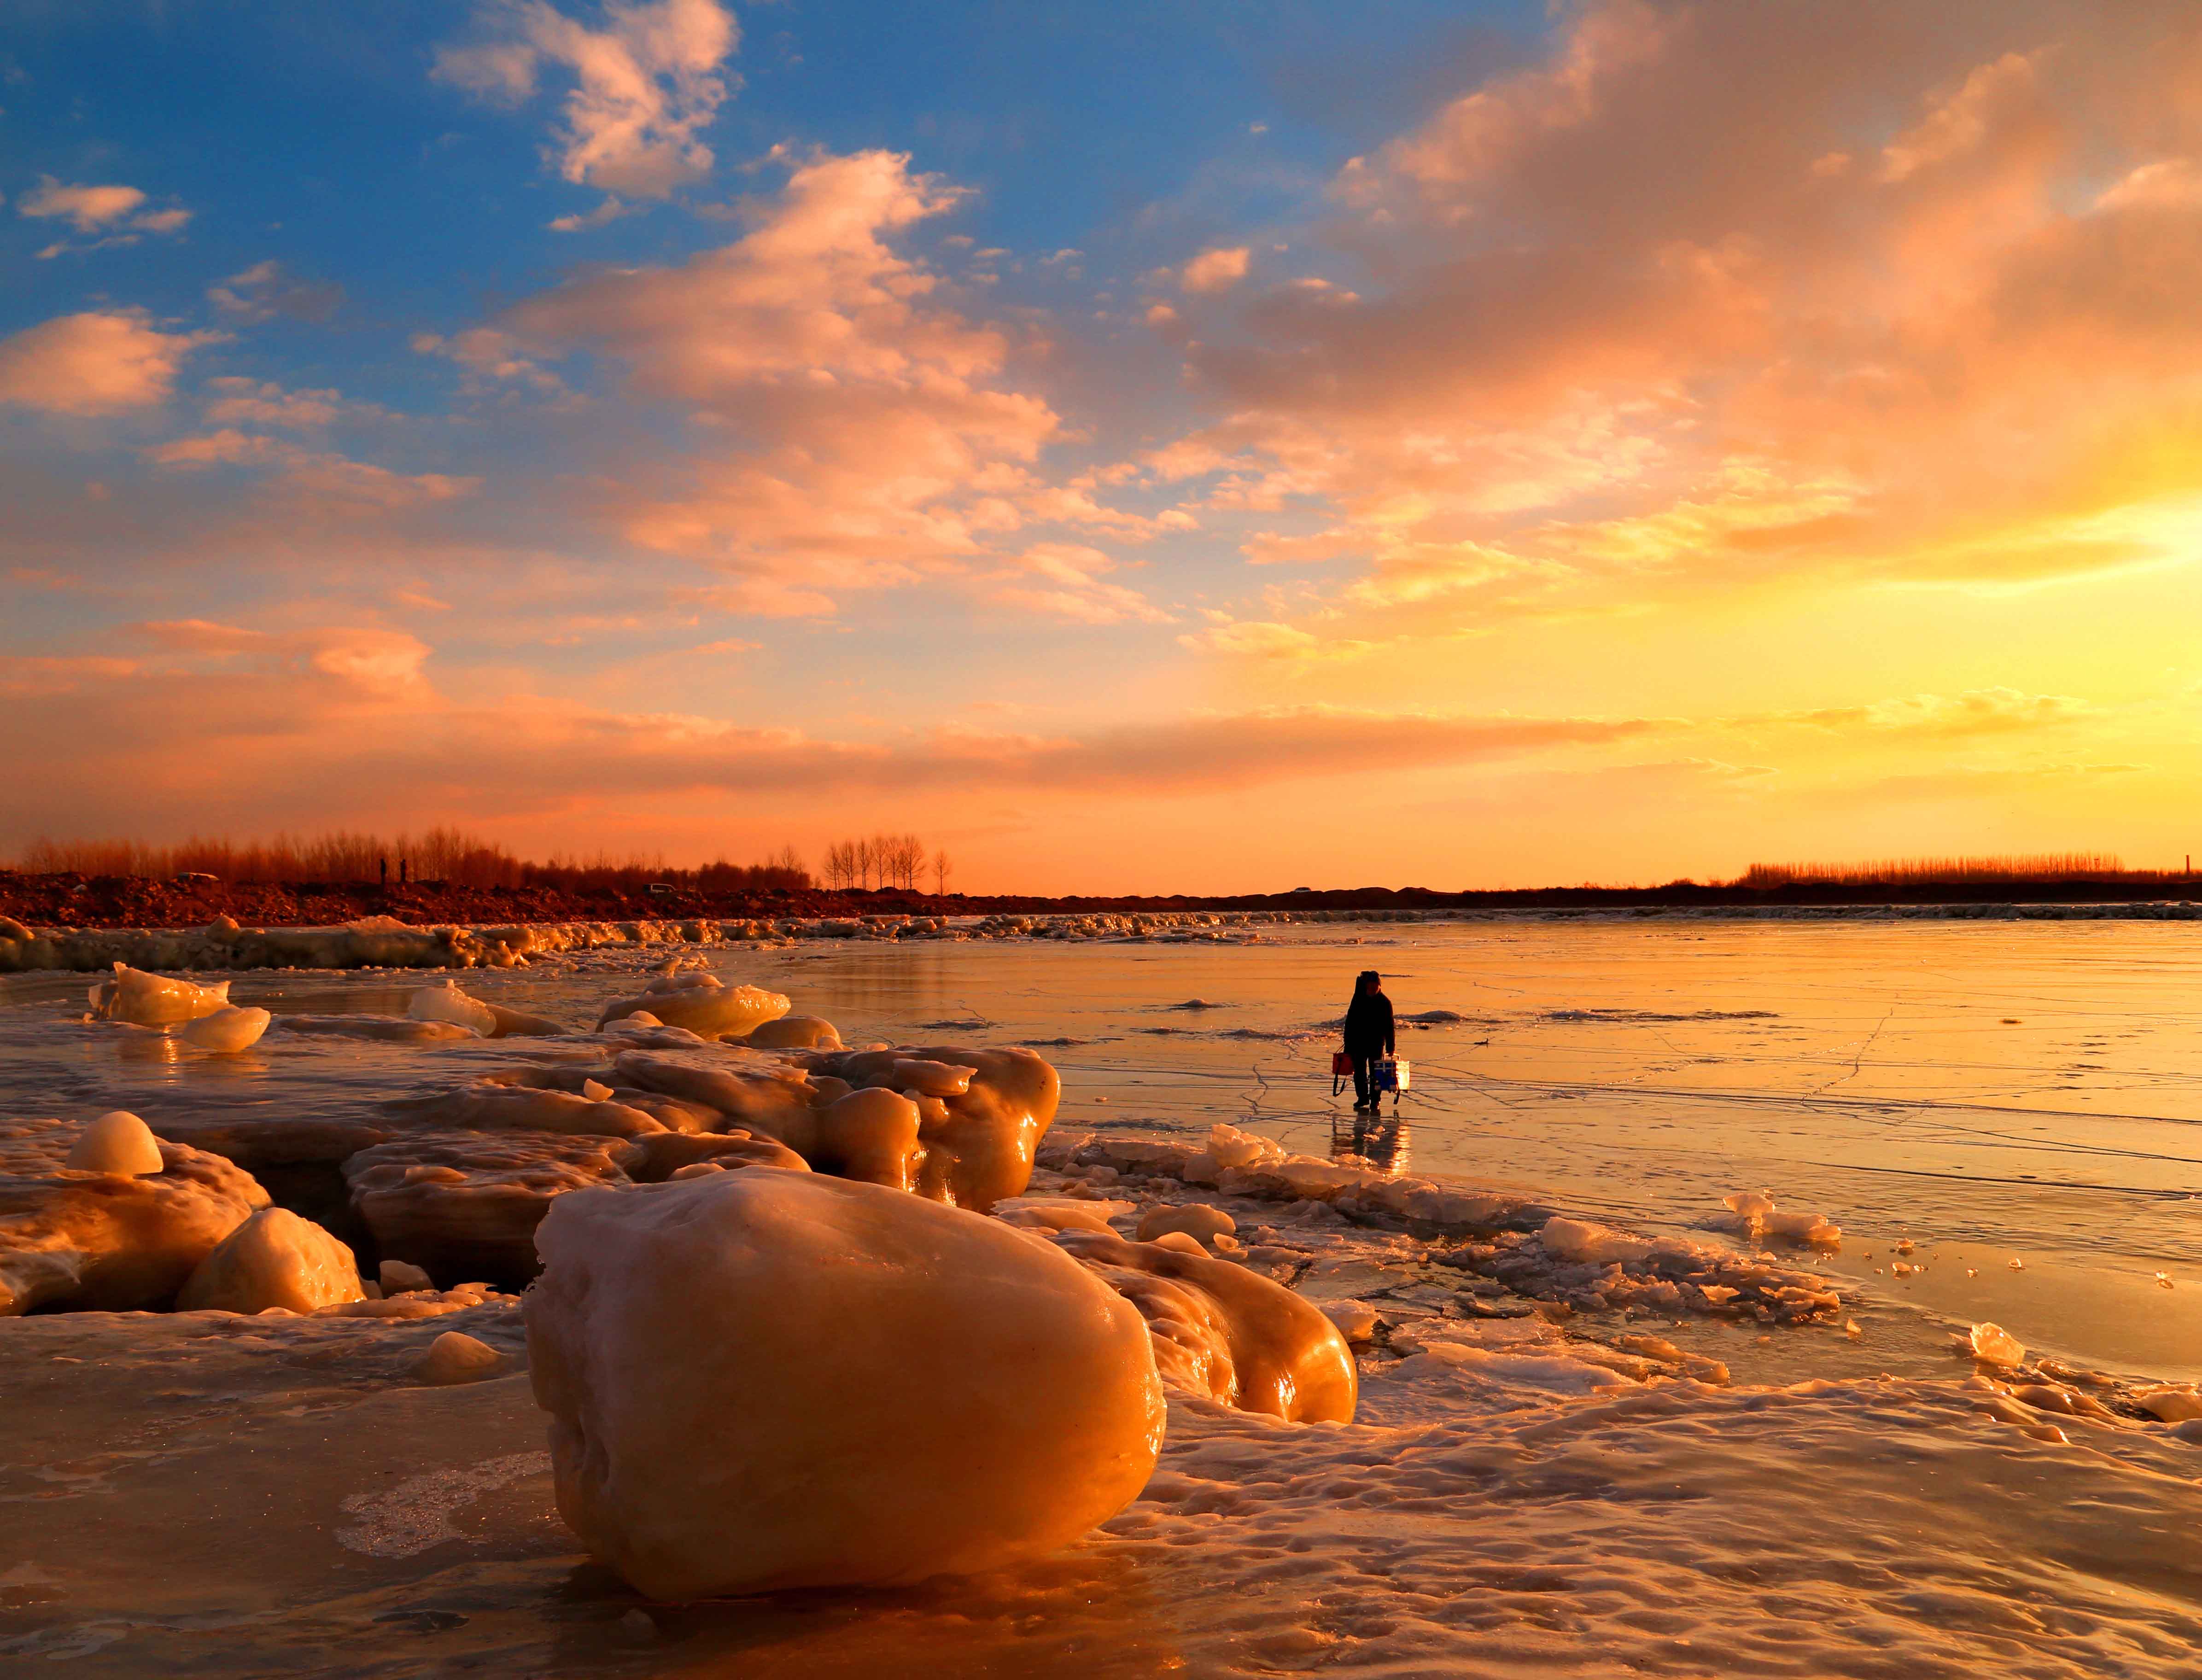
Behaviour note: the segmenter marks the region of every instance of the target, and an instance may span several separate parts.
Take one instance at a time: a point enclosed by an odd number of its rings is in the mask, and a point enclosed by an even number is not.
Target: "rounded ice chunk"
[[[196,1048],[219,1054],[235,1054],[252,1047],[265,1034],[273,1019],[269,1011],[256,1007],[227,1007],[184,1025],[180,1036]]]
[[[178,1296],[178,1311],[218,1309],[250,1315],[277,1307],[303,1314],[327,1306],[365,1298],[352,1250],[322,1227],[286,1209],[270,1206],[249,1217],[198,1265]]]
[[[1156,1206],[1141,1217],[1136,1231],[1139,1241],[1151,1242],[1169,1232],[1182,1233],[1204,1244],[1211,1242],[1215,1236],[1235,1234],[1236,1223],[1230,1214],[1207,1203]]]
[[[453,1385],[472,1382],[499,1374],[506,1363],[504,1356],[480,1339],[459,1331],[445,1331],[435,1337],[424,1355],[413,1366],[411,1374],[417,1382],[432,1386]]]
[[[121,1110],[107,1113],[92,1122],[69,1148],[65,1166],[73,1170],[135,1177],[159,1174],[165,1166],[156,1139],[144,1122],[134,1113]]]
[[[831,1023],[817,1016],[790,1014],[760,1024],[745,1036],[741,1043],[756,1049],[838,1049],[844,1047],[837,1029]]]
[[[545,1270],[525,1301],[533,1387],[548,1412],[558,1509],[592,1552],[649,1596],[680,1600],[813,1585],[891,1585],[994,1568],[1065,1545],[1133,1499],[1153,1471],[1164,1425],[1162,1391],[1140,1316],[1069,1256],[1007,1225],[881,1186],[758,1166],[635,1189],[578,1191],[557,1199],[537,1234]]]

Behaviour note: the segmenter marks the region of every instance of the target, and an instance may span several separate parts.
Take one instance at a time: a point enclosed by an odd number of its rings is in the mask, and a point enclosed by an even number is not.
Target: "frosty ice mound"
[[[1163,1394],[1141,1316],[1077,1261],[1030,1233],[898,1190],[761,1166],[647,1187],[580,1191],[558,1199],[537,1233],[545,1269],[525,1303],[532,1379],[539,1402],[550,1413],[558,1510],[595,1554],[651,1597],[680,1599],[824,1585],[893,1585],[997,1567],[1064,1546],[1134,1498],[1154,1469],[1163,1431]]]

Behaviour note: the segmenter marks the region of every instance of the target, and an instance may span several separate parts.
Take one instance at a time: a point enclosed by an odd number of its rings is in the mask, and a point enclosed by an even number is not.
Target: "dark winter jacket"
[[[1344,1024],[1344,1049],[1349,1055],[1364,1058],[1395,1054],[1393,1013],[1391,1001],[1380,991],[1354,996],[1348,1007]]]

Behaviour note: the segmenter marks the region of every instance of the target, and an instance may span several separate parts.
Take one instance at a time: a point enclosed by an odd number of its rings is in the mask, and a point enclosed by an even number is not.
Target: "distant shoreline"
[[[2176,903],[2202,898],[2202,877],[2128,884],[2096,879],[1911,882],[1862,886],[1796,880],[1765,889],[1678,883],[1651,888],[1564,887],[1443,892],[1428,889],[1371,887],[1236,895],[973,895],[904,890],[743,890],[725,892],[458,887],[429,882],[384,889],[369,883],[288,885],[0,872],[0,913],[30,926],[93,928],[196,927],[225,915],[248,927],[324,927],[377,916],[417,926],[548,923],[587,920],[804,919],[894,915],[962,916],[1238,911],[1805,909],[1946,905],[2049,905]]]

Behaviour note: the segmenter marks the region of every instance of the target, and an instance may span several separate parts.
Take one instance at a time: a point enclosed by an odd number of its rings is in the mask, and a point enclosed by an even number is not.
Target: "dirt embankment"
[[[428,882],[386,889],[369,884],[268,884],[0,872],[0,913],[33,926],[191,928],[227,913],[244,926],[324,926],[377,915],[417,925],[704,918],[723,919],[903,913],[938,915],[1249,909],[1596,909],[1991,902],[2134,902],[2197,896],[2202,879],[2127,884],[2094,881],[1916,884],[1875,888],[1794,883],[1766,890],[1681,882],[1651,889],[1567,888],[1448,893],[1418,888],[1366,888],[1232,896],[1066,896],[774,890],[725,893],[532,888],[468,888]]]

